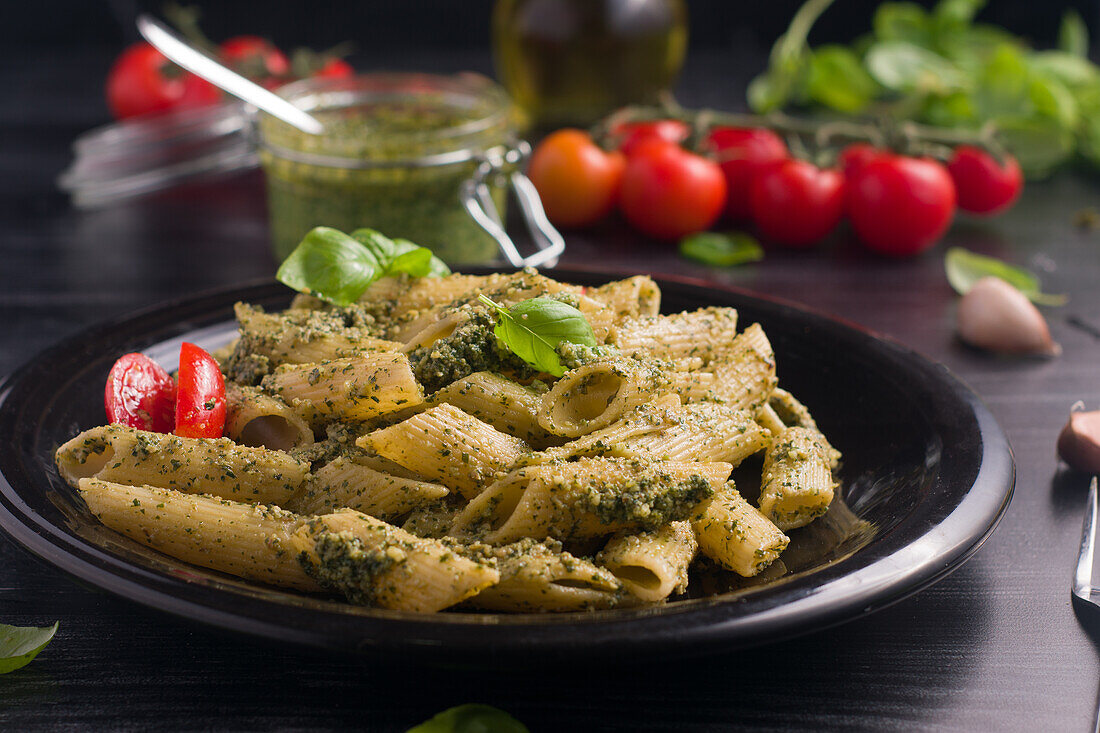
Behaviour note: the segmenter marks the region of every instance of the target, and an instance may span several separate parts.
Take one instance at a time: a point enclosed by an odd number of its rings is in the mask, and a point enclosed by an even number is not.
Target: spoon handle
[[[201,51],[181,40],[163,25],[147,14],[141,14],[136,22],[139,33],[152,45],[171,61],[229,93],[306,133],[317,135],[322,134],[324,130],[322,123],[312,116],[281,97],[233,71]]]

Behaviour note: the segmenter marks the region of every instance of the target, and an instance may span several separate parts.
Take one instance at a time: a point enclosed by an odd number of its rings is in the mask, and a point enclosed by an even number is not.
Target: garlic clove
[[[961,339],[971,345],[998,353],[1055,356],[1061,353],[1061,347],[1052,340],[1047,323],[1040,312],[1019,290],[1000,278],[988,276],[977,281],[958,303],[957,318],[957,330]]]
[[[1087,473],[1100,473],[1100,411],[1075,411],[1070,414],[1069,420],[1058,437],[1057,448],[1059,457],[1074,469]]]

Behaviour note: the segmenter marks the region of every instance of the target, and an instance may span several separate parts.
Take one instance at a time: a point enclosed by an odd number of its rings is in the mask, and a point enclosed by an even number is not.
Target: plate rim
[[[683,655],[704,654],[786,639],[828,627],[882,609],[937,582],[971,557],[994,531],[1008,508],[1015,486],[1015,466],[1009,439],[978,395],[948,369],[895,340],[850,321],[789,300],[699,278],[661,274],[653,277],[663,289],[669,286],[711,299],[723,295],[760,303],[782,316],[795,315],[885,346],[891,356],[934,376],[974,415],[981,444],[981,461],[969,491],[936,526],[884,557],[829,578],[829,572],[851,559],[782,582],[805,594],[746,614],[730,613],[731,608],[754,599],[773,584],[729,598],[700,599],[646,610],[557,615],[498,616],[497,623],[468,623],[462,615],[421,614],[355,615],[306,609],[306,615],[322,613],[330,625],[318,630],[270,622],[251,613],[287,608],[275,598],[294,596],[277,590],[251,597],[224,588],[193,584],[154,569],[131,562],[42,518],[20,499],[19,490],[0,473],[0,526],[19,546],[69,575],[110,593],[175,616],[203,622],[222,629],[312,647],[355,652],[396,652],[424,659],[490,653],[496,660],[536,653],[548,656],[662,651]],[[39,360],[138,322],[182,309],[212,314],[203,303],[284,287],[273,280],[265,279],[185,295],[89,326],[41,351],[0,382],[0,410]],[[631,276],[607,269],[571,268],[549,271],[563,279],[612,279]],[[352,624],[360,629],[356,645],[347,644]],[[935,532],[937,551],[921,554]],[[473,274],[510,268],[464,268]],[[461,630],[467,633],[424,633],[432,629]],[[591,639],[593,628],[600,629],[599,639]],[[953,538],[945,550],[943,536]]]

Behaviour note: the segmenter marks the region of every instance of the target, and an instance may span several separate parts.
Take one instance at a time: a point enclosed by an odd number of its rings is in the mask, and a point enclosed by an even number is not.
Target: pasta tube
[[[675,521],[653,531],[636,534],[623,534],[613,537],[597,557],[597,562],[611,571],[634,596],[646,602],[657,602],[674,593],[680,593],[686,590],[688,583],[688,568],[695,556],[699,544],[688,521]]]
[[[314,434],[309,425],[282,400],[267,394],[255,387],[243,387],[232,382],[226,382],[226,398],[227,408],[225,434],[239,444],[284,451],[312,444],[314,440]]]
[[[357,463],[345,456],[339,456],[314,472],[309,480],[287,504],[287,508],[308,515],[328,513],[340,508],[350,508],[384,519],[400,516],[419,506],[441,499],[449,494],[448,489],[442,485],[391,475]]]
[[[363,421],[423,403],[422,390],[414,377],[406,356],[398,353],[378,352],[313,364],[283,365],[262,380],[264,389],[281,397],[308,420],[326,418],[347,421]]]
[[[356,443],[359,447],[369,449],[422,477],[455,489],[468,499],[474,497],[501,472],[531,451],[521,440],[504,433],[451,405],[443,404],[389,427],[374,431],[358,439]]]
[[[729,482],[710,499],[699,506],[691,522],[701,552],[724,568],[745,577],[755,576],[771,564],[788,545],[789,538],[765,516],[740,495],[733,483]]]
[[[762,512],[783,531],[803,526],[827,511],[834,494],[834,485],[830,468],[830,455],[818,437],[818,431],[799,427],[788,428],[775,438],[765,455],[759,505]]]
[[[116,424],[93,428],[82,433],[59,448],[55,457],[61,475],[74,488],[81,478],[91,478],[134,486],[149,485],[196,494],[210,494],[242,501],[280,504],[290,498],[307,477],[310,466],[284,452],[238,445],[227,439],[195,439],[144,431]]]
[[[313,592],[321,587],[304,572],[291,545],[291,536],[305,519],[277,507],[241,503],[209,496],[185,494],[177,491],[149,486],[128,486],[92,478],[80,478],[77,487],[92,512],[106,526],[140,543],[183,561],[229,574],[278,586]]]
[[[542,543],[527,539],[512,544],[487,549],[487,554],[495,562],[500,575],[499,583],[482,591],[467,602],[468,607],[487,610],[521,612],[550,611],[576,611],[611,607],[620,600],[622,585],[613,573],[590,562],[562,550],[560,544],[551,540]]]
[[[299,528],[289,542],[300,554],[299,558],[307,573],[327,589],[340,591],[352,602],[389,609],[422,612],[438,611],[453,605],[498,582],[500,575],[495,569],[460,555],[440,541],[417,537],[399,528],[354,510],[340,510],[311,520]]]

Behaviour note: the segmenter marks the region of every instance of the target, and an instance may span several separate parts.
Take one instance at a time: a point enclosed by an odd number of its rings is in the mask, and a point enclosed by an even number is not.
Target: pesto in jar
[[[495,260],[498,244],[468,215],[459,198],[460,185],[474,174],[477,157],[484,155],[492,160],[500,158],[514,139],[513,113],[506,95],[494,82],[472,73],[449,77],[418,74],[379,74],[339,80],[307,80],[284,88],[281,93],[319,119],[325,126],[324,135],[312,136],[264,114],[259,122],[261,160],[266,174],[270,220],[276,258],[282,261],[314,226],[325,225],[348,231],[366,226],[428,247],[447,263],[458,264]],[[490,181],[490,190],[499,212],[504,212],[505,192],[502,183]]]

